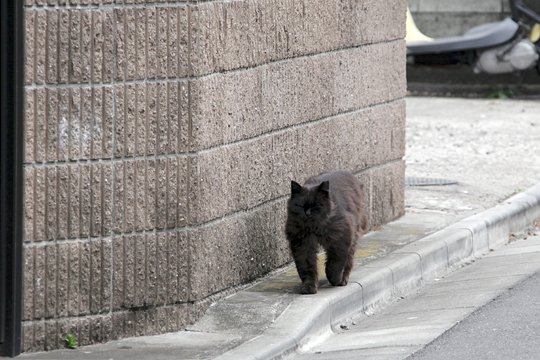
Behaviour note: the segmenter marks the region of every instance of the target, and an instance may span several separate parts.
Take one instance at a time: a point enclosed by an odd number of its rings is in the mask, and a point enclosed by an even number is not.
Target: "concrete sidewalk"
[[[504,245],[511,233],[522,231],[540,218],[540,104],[536,102],[423,98],[410,98],[407,102],[407,174],[413,184],[429,178],[439,178],[458,181],[455,185],[415,186],[406,188],[406,216],[366,235],[358,247],[356,265],[348,286],[339,288],[330,287],[322,275],[321,291],[315,295],[298,295],[299,280],[294,267],[290,266],[246,288],[215,303],[200,321],[186,331],[157,336],[133,338],[82,348],[21,355],[21,359],[262,359],[278,357],[294,351],[338,322],[360,311],[373,312],[393,297],[405,295],[431,279],[442,275],[464,262],[482,256],[490,250]]]

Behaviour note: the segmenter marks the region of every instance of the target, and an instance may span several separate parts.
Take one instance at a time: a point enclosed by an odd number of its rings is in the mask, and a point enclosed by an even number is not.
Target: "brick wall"
[[[300,180],[325,170],[341,168],[356,172],[367,187],[372,227],[403,214],[405,103],[405,48],[403,43],[406,1],[351,0],[341,1],[299,0],[174,1],[114,0],[26,0],[26,105],[24,319],[24,351],[63,348],[62,336],[68,332],[77,334],[81,345],[131,336],[179,330],[197,319],[219,292],[254,279],[290,261],[283,230],[290,179]]]

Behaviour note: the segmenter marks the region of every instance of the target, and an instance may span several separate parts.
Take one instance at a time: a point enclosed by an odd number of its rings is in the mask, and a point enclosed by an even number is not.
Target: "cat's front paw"
[[[317,292],[317,288],[314,284],[308,283],[303,283],[300,290],[301,294],[316,294]]]

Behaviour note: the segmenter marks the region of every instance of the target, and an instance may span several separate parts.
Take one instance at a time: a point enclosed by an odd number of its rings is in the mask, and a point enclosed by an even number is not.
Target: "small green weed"
[[[64,341],[65,340],[67,348],[72,349],[76,349],[78,346],[78,340],[76,335],[71,333],[66,334]]]
[[[515,95],[514,94],[512,90],[508,88],[503,88],[497,87],[499,88],[492,88],[489,93],[487,98],[496,99],[507,99],[511,98]]]

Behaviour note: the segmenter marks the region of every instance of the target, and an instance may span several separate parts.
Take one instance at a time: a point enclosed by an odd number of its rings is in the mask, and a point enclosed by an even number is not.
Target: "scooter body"
[[[414,64],[429,65],[463,64],[472,66],[475,73],[485,72],[483,73],[498,74],[526,70],[536,66],[540,71],[540,15],[527,7],[519,0],[511,0],[512,16],[498,22],[484,24],[473,28],[461,36],[457,36],[434,39],[425,36],[417,29],[411,16],[408,13],[408,20],[407,52],[408,62]]]

